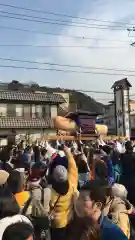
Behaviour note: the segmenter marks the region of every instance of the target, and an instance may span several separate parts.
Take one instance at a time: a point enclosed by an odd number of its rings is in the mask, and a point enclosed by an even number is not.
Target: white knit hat
[[[0,186],[5,184],[6,183],[9,176],[9,173],[3,170],[0,170]]]
[[[60,165],[58,165],[54,168],[52,176],[55,181],[58,182],[64,182],[68,180],[68,174],[67,170],[64,166]]]
[[[127,195],[128,193],[124,185],[121,184],[117,184],[117,183],[113,185],[112,188],[112,192],[113,196],[114,196],[122,198],[127,198]]]

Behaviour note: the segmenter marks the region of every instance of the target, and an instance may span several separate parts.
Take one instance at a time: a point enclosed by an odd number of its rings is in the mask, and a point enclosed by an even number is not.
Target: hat
[[[9,177],[9,173],[3,170],[0,170],[0,185],[4,185],[7,181],[7,180]]]
[[[68,180],[68,174],[67,170],[64,166],[60,165],[58,165],[54,168],[52,176],[55,181],[60,183],[64,182]]]
[[[128,193],[124,185],[120,184],[117,184],[117,183],[113,185],[112,188],[112,195],[116,197],[125,198],[127,198],[127,195]]]

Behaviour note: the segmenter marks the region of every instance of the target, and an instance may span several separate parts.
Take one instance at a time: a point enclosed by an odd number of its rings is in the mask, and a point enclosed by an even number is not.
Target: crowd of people
[[[16,146],[6,146],[0,149],[0,240],[27,240],[41,239],[52,240],[124,240],[128,239],[131,240],[135,239],[135,177],[135,159],[134,148],[131,141],[122,142],[114,141],[105,142],[100,138],[95,142],[69,142],[57,141],[40,143],[24,147],[22,143]]]

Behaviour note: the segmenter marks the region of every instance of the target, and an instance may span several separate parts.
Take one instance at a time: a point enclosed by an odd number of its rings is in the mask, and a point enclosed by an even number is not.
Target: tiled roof
[[[25,101],[33,102],[33,101],[38,102],[42,102],[59,103],[63,103],[65,102],[64,98],[60,95],[58,94],[42,93],[25,92],[7,91],[0,91],[0,100],[4,100]]]
[[[53,128],[54,126],[53,124],[53,120],[51,119],[45,119],[43,118],[39,119],[35,118],[37,119],[30,119],[28,120],[20,118],[10,117],[0,117],[0,129],[6,128],[10,128],[14,129],[19,128]]]
[[[132,87],[132,86],[127,79],[126,77],[125,79],[123,79],[116,81],[115,82],[112,87],[112,89],[116,87]]]

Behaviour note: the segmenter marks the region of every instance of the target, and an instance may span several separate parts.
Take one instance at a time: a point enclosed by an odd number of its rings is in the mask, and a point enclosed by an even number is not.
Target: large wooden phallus
[[[87,134],[96,133],[100,135],[107,135],[108,131],[108,127],[106,125],[102,124],[96,124],[96,114],[91,113],[82,111],[80,112],[72,113],[68,113],[65,117],[57,116],[54,120],[54,125],[56,129],[62,130],[68,132],[74,132],[80,129],[81,127],[82,133],[83,134]]]

